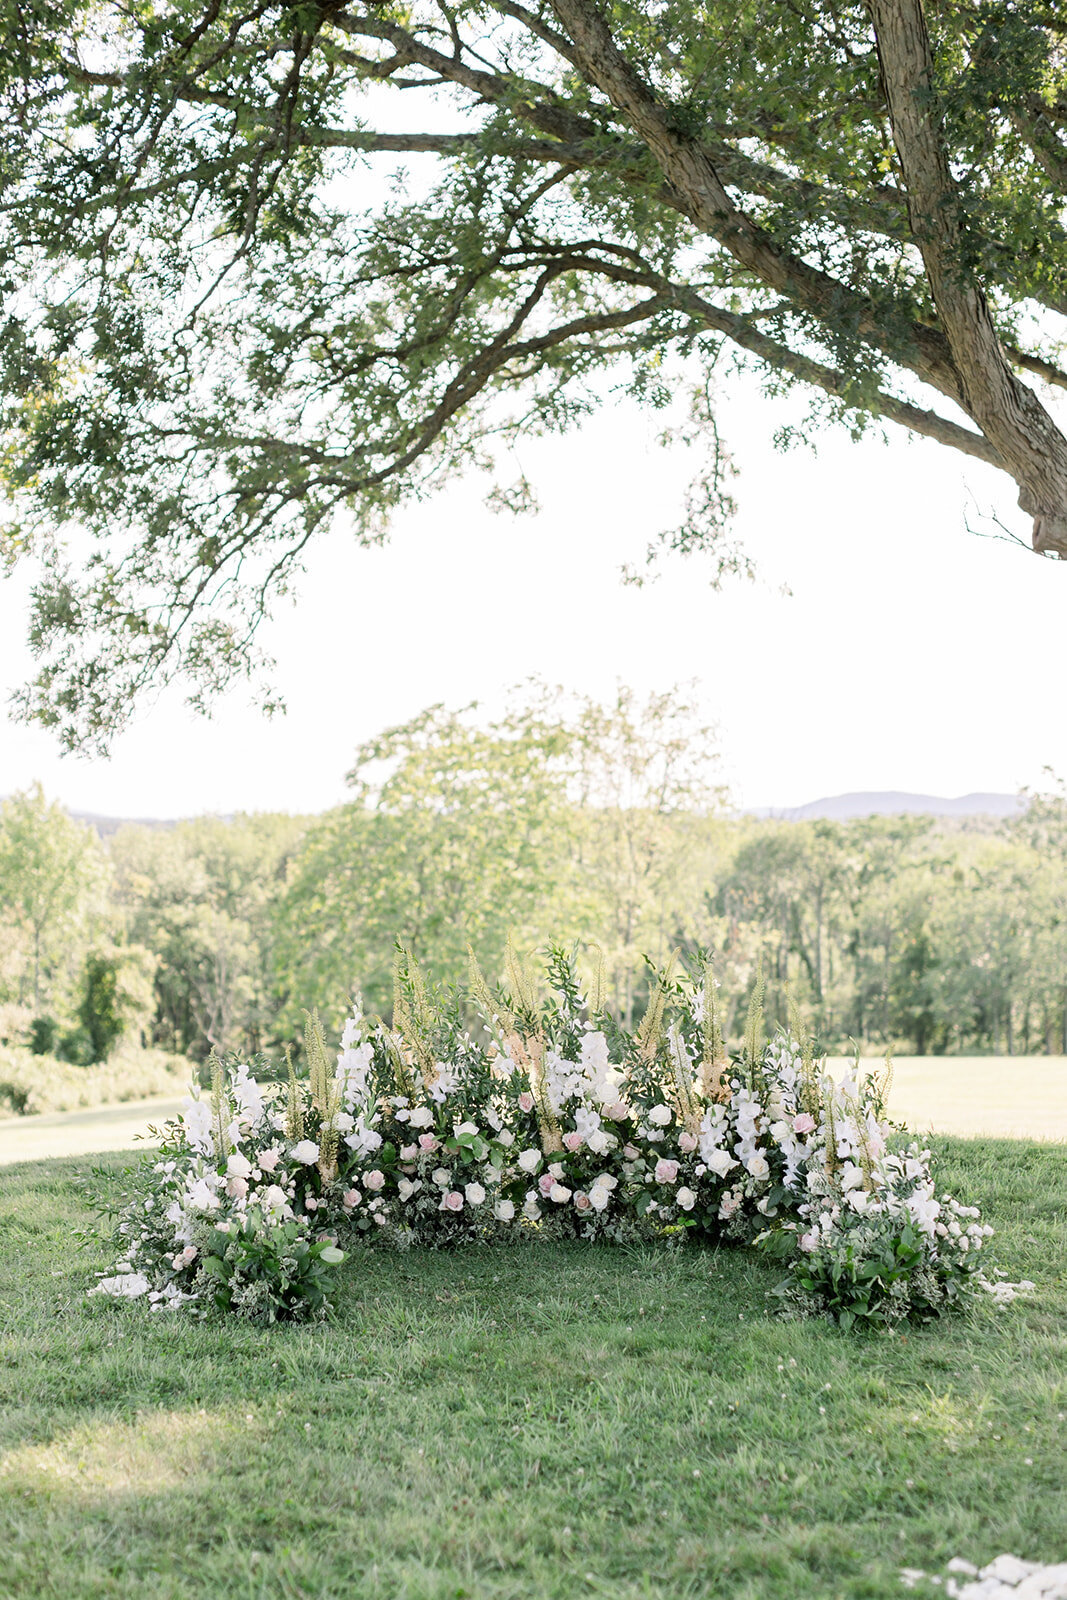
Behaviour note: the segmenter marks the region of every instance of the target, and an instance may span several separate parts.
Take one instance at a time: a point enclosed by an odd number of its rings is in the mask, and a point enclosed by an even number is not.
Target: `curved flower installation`
[[[796,1026],[763,1044],[758,998],[750,1014],[744,1049],[730,1061],[723,1048],[711,968],[687,976],[659,975],[645,1019],[636,1031],[621,1029],[581,987],[573,955],[553,948],[544,985],[508,951],[509,985],[493,990],[473,966],[469,996],[433,993],[407,951],[399,953],[393,1026],[354,1010],[334,1062],[314,1016],[306,1028],[307,1077],[263,1083],[250,1061],[215,1062],[211,1099],[192,1093],[159,1153],[144,1163],[145,1188],[118,1223],[124,1258],[96,1292],[148,1297],[154,1306],[217,1307],[262,1321],[327,1314],[329,1272],[344,1258],[339,1242],[403,1249],[530,1237],[616,1242],[657,1236],[753,1245],[783,1261],[787,1273],[777,1292],[790,1315],[828,1313],[845,1325],[935,1315],[981,1284],[980,1255],[992,1230],[974,1209],[937,1190],[929,1152],[884,1117],[884,1080],[834,1082],[820,1069]],[[471,996],[483,1023],[472,1025]]]

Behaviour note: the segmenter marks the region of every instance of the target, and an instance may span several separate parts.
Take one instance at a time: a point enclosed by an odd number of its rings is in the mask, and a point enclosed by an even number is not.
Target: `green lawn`
[[[76,1252],[70,1234],[86,1221],[84,1160],[8,1168],[0,1176],[0,1594],[42,1600],[118,1596],[256,1600],[575,1600],[579,1597],[750,1597],[754,1600],[899,1596],[901,1565],[936,1570],[955,1553],[984,1562],[1003,1550],[1049,1562],[1067,1559],[1067,1146],[943,1140],[945,1183],[979,1200],[998,1229],[997,1260],[1012,1277],[1036,1280],[1036,1296],[998,1313],[991,1305],[933,1327],[858,1340],[821,1323],[785,1323],[765,1314],[775,1269],[738,1252],[523,1247],[450,1256],[356,1256],[342,1268],[338,1318],[326,1328],[261,1332],[235,1323],[206,1325],[83,1296],[89,1273],[112,1264],[106,1251]]]

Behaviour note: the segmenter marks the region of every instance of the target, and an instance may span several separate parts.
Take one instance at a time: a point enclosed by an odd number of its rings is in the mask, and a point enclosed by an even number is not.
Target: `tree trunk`
[[[906,186],[909,220],[923,257],[927,279],[960,383],[962,404],[994,447],[1020,488],[1019,506],[1033,518],[1033,549],[1067,554],[1067,440],[1031,389],[1015,376],[1002,349],[982,287],[972,279],[968,266],[969,249],[961,221],[957,185],[951,174],[941,130],[933,60],[922,0],[868,0],[893,136]]]

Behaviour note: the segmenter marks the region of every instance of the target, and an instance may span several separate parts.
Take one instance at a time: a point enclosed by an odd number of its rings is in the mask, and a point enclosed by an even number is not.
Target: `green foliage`
[[[275,958],[274,908],[284,885],[287,861],[307,825],[301,818],[266,814],[223,821],[212,817],[183,822],[171,829],[124,825],[108,843],[113,873],[112,899],[129,941],[145,947],[155,954],[153,1038],[168,1047],[204,1060],[212,1047],[223,1053],[239,1047],[253,1054],[275,1037],[276,985],[284,990],[285,972]],[[297,1036],[299,1019],[295,1012],[290,1021],[291,1037]]]
[[[273,598],[288,591],[314,538],[341,523],[367,546],[381,541],[393,510],[495,460],[518,435],[572,428],[621,387],[655,410],[690,389],[691,417],[676,433],[701,456],[682,523],[653,544],[706,552],[713,581],[749,566],[727,533],[730,471],[710,385],[724,349],[762,374],[772,394],[798,386],[815,399],[802,435],[831,420],[857,432],[886,418],[1016,474],[1029,512],[1035,496],[1017,433],[1049,468],[1052,501],[1064,483],[1063,436],[1027,379],[1062,385],[1055,319],[1067,305],[1067,80],[1056,8],[1025,0],[985,0],[931,11],[928,87],[947,187],[936,208],[953,237],[939,268],[930,264],[929,209],[912,189],[869,7],[832,0],[644,4],[462,0],[443,14],[431,3],[246,7],[237,0],[126,6],[112,0],[9,6],[0,57],[0,241],[7,309],[0,349],[4,479],[15,501],[3,556],[45,555],[30,633],[38,669],[20,704],[71,746],[105,744],[153,680],[184,677],[197,705],[260,664],[255,623]],[[978,403],[992,383],[946,320],[944,288],[961,280],[982,322],[1016,429]],[[523,508],[532,497],[525,483],[497,486],[495,504]],[[502,627],[536,625],[517,601]]]
[[[39,1015],[45,995],[62,988],[69,975],[69,962],[80,954],[86,926],[105,871],[100,845],[91,829],[72,820],[57,803],[48,803],[39,783],[26,792],[16,794],[0,804],[0,909],[11,919],[21,946],[14,984],[19,1001],[28,998]]]
[[[53,1017],[44,1016],[34,1018],[31,1024],[29,1039],[29,1047],[32,1053],[37,1056],[51,1054],[59,1033],[58,1025]]]
[[[335,1268],[346,1258],[331,1240],[310,1241],[303,1226],[294,1221],[266,1224],[260,1215],[250,1212],[243,1227],[211,1230],[205,1241],[196,1285],[206,1307],[234,1314],[256,1324],[269,1325],[276,1322],[320,1320],[329,1314],[328,1288]]]
[[[92,954],[88,959],[85,967],[83,996],[79,1009],[79,1018],[91,1045],[91,1062],[105,1061],[123,1032],[126,1022],[119,984],[119,961],[114,955]]]
[[[510,931],[521,949],[580,942],[584,979],[599,974],[596,1011],[607,1031],[645,1013],[651,965],[660,969],[676,947],[689,964],[711,951],[722,987],[699,1054],[708,1067],[741,1041],[761,959],[769,1014],[790,1016],[808,1051],[881,1053],[1067,1053],[1067,799],[1053,781],[1011,822],[901,817],[791,823],[723,815],[713,749],[694,699],[684,688],[641,702],[626,689],[602,706],[533,688],[496,721],[434,708],[359,750],[351,802],[313,819],[266,815],[183,822],[170,829],[125,825],[103,846],[38,793],[12,799],[0,814],[0,991],[5,1038],[27,1039],[36,969],[42,1016],[54,1016],[68,1055],[89,1060],[81,1007],[86,958],[118,951],[129,1030],[202,1062],[210,1051],[255,1053],[301,1047],[306,1003],[336,1030],[353,991],[388,1019],[397,993],[413,1013],[427,1004],[427,1034],[450,1038],[472,1019],[457,1012],[453,991],[466,978],[469,944],[485,970],[501,970]],[[416,973],[433,971],[441,991],[419,997]],[[397,973],[396,933],[407,952]]]
[[[831,1247],[825,1244],[796,1258],[793,1272],[776,1290],[785,1302],[831,1315],[844,1330],[895,1324],[908,1315],[918,1319],[937,1315],[963,1295],[968,1274],[959,1268],[935,1273],[923,1270],[923,1240],[914,1225],[884,1216],[873,1220],[855,1216],[843,1218],[844,1239]],[[766,1241],[773,1254],[774,1235]]]

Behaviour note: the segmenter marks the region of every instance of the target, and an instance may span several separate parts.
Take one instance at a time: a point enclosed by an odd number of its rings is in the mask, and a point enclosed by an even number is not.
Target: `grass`
[[[338,1318],[326,1328],[260,1331],[238,1324],[201,1324],[83,1295],[90,1272],[112,1265],[107,1250],[74,1251],[71,1230],[85,1222],[85,1161],[8,1168],[0,1180],[0,1588],[6,1600],[134,1596],[160,1600],[653,1600],[791,1600],[899,1596],[902,1565],[938,1570],[955,1553],[984,1562],[1003,1550],[1050,1562],[1067,1558],[1067,1148],[1033,1143],[941,1141],[944,1181],[980,1201],[999,1230],[998,1264],[1038,1284],[1036,1296],[999,1313],[989,1304],[934,1326],[858,1340],[821,1323],[785,1323],[765,1313],[776,1270],[744,1253],[533,1246],[452,1255],[355,1256],[341,1268]]]

